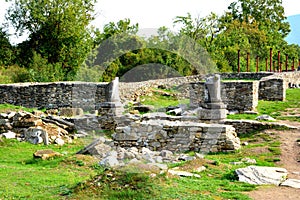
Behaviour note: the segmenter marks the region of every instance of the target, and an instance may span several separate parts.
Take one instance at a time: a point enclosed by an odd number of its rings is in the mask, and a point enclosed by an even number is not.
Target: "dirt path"
[[[281,142],[281,154],[280,159],[281,161],[277,164],[281,167],[287,169],[289,173],[288,178],[296,179],[300,179],[300,146],[297,142],[298,139],[300,139],[300,123],[294,122],[289,122],[285,121],[281,122],[289,125],[295,126],[299,128],[298,130],[280,131],[273,131],[279,135]],[[267,187],[262,187],[257,190],[249,192],[248,195],[255,200],[296,200],[300,199],[300,189],[295,189],[287,187],[278,187],[274,186],[274,187],[269,186]]]

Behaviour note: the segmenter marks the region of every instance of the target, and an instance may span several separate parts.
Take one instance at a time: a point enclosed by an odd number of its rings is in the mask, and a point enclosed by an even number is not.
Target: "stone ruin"
[[[220,124],[220,121],[226,118],[226,107],[221,99],[220,75],[215,75],[208,78],[207,79],[205,84],[207,89],[207,98],[203,108],[198,108],[198,117],[192,116],[180,116],[176,117],[167,115],[163,113],[156,113],[142,116],[138,116],[125,124],[120,121],[113,136],[113,138],[115,145],[128,148],[131,147],[136,147],[141,148],[146,147],[152,150],[168,150],[175,152],[195,151],[204,153],[225,151],[234,151],[240,148],[240,141],[233,127],[229,125]],[[200,121],[204,121],[207,123],[200,123]]]
[[[222,101],[221,96],[221,86],[220,75],[216,74],[207,78],[205,84],[205,103],[200,106],[203,108],[198,110],[198,115],[201,120],[206,120],[215,121],[217,122],[226,118],[227,113],[226,106]]]

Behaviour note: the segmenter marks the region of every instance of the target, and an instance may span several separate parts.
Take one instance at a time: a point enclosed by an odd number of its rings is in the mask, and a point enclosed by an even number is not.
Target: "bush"
[[[16,65],[13,66],[3,67],[0,67],[0,83],[3,84],[13,83],[20,82],[25,82],[30,81],[30,76],[28,71],[27,70],[27,69],[20,67]]]

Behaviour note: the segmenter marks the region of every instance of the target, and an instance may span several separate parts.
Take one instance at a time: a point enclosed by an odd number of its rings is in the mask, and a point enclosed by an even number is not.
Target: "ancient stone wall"
[[[150,91],[151,90],[149,89],[162,87],[163,88],[174,88],[172,87],[177,86],[181,87],[179,89],[180,93],[182,93],[184,97],[188,98],[189,90],[188,83],[203,81],[205,77],[204,75],[198,75],[194,76],[182,77],[178,77],[163,79],[159,79],[140,82],[120,82],[119,90],[120,92],[120,97],[122,101],[123,102],[133,100],[133,101],[137,100],[139,96],[148,95]]]
[[[127,147],[136,147],[140,149],[143,147],[158,151],[165,150],[169,150],[173,152],[184,152],[188,151],[207,152],[223,152],[236,150],[240,148],[240,141],[235,132],[235,129],[231,126],[219,124],[207,124],[189,121],[183,121],[175,117],[170,116],[169,119],[159,119],[159,118],[147,120],[143,119],[140,121],[134,122],[129,125],[122,127],[117,127],[116,132],[113,137],[116,146]]]
[[[5,103],[27,107],[34,108],[50,108],[73,107],[79,107],[85,110],[95,110],[97,104],[105,101],[105,91],[108,83],[94,83],[72,82],[57,82],[55,83],[20,83],[16,84],[0,85],[0,103],[4,104]]]
[[[284,101],[286,97],[286,89],[289,87],[300,87],[300,71],[297,71],[293,72],[275,73],[271,76],[265,77],[260,80],[259,87],[259,100],[280,101]]]
[[[221,87],[221,97],[224,104],[227,105],[227,109],[230,111],[236,111],[240,112],[251,111],[255,110],[258,103],[258,81],[232,81],[228,82],[222,82]],[[190,101],[190,105],[193,109],[204,104],[207,90],[205,90],[204,82],[197,82],[191,84]]]
[[[244,80],[260,80],[262,78],[270,76],[274,74],[273,72],[260,72],[256,73],[248,72],[243,72],[241,73],[220,73],[221,79],[227,79]]]
[[[269,79],[265,79],[259,82],[259,100],[274,101],[284,101],[286,98],[286,90],[288,86],[288,84],[284,79],[278,78],[267,78]]]

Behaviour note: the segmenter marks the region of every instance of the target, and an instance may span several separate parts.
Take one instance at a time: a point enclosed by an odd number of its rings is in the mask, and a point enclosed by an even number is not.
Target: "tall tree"
[[[259,29],[265,31],[268,36],[268,45],[274,48],[278,47],[282,44],[282,40],[287,36],[290,31],[290,27],[284,12],[284,8],[282,4],[282,0],[238,0],[230,4],[228,8],[231,14],[232,20],[238,20],[241,22],[245,22],[249,24],[253,23],[253,22],[258,24]]]
[[[1,26],[0,29],[0,50],[1,48],[0,55],[0,66],[5,66],[12,65],[14,61],[14,48],[11,44],[9,40],[8,34]]]
[[[79,67],[84,61],[93,46],[93,40],[92,35],[93,31],[90,27],[90,22],[94,19],[93,15],[93,11],[95,0],[12,0],[13,4],[9,9],[6,18],[16,29],[17,32],[21,35],[26,32],[29,33],[29,39],[18,46],[21,48],[21,52],[30,52],[27,55],[30,59],[21,58],[28,61],[21,64],[29,66],[34,58],[35,53],[41,56],[43,62],[46,60],[48,64],[55,66],[55,68],[61,68],[64,80],[71,80],[76,73]]]

